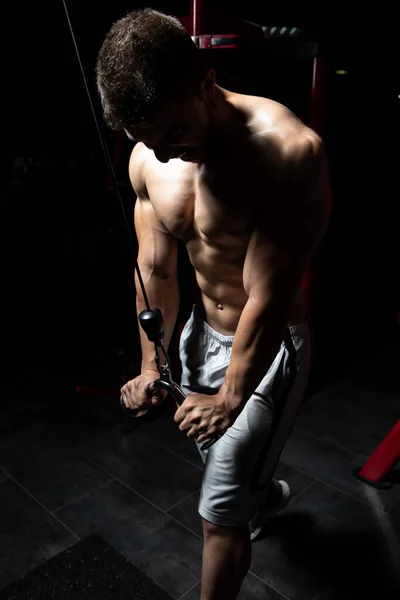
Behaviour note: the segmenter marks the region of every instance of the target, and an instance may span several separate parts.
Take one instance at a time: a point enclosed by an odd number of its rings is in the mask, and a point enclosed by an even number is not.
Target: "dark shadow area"
[[[270,521],[263,534],[263,538],[279,537],[283,542],[283,548],[288,560],[298,568],[303,569],[314,579],[317,587],[321,590],[317,595],[317,600],[353,600],[365,598],[397,598],[400,590],[399,557],[390,554],[389,547],[383,536],[383,532],[372,528],[356,531],[337,530],[324,532],[317,528],[312,518],[304,513],[294,513],[287,516],[283,515]]]
[[[392,483],[393,484],[400,484],[400,468],[396,467],[395,467],[384,477],[383,481]]]
[[[78,393],[73,383],[68,384],[65,380],[52,376],[51,372],[42,371],[40,379],[37,373],[33,377],[25,376],[17,387],[10,385],[3,385],[1,390],[3,398],[7,398],[9,405],[0,411],[0,437],[6,437],[28,429],[40,423],[47,425],[62,424],[73,431],[74,426],[88,427],[94,432],[115,429],[123,434],[131,432],[144,423],[151,423],[166,414],[171,414],[173,410],[172,402],[169,398],[139,419],[129,416],[129,412],[122,409],[119,398],[118,385],[135,376],[135,372],[128,369],[122,379],[120,371],[114,372],[114,376],[107,370],[102,382],[103,386],[98,389],[100,378],[96,370],[95,377],[96,386],[87,393]],[[86,379],[88,386],[94,381],[88,375]],[[108,384],[110,391],[105,391]],[[47,382],[45,387],[42,382]]]

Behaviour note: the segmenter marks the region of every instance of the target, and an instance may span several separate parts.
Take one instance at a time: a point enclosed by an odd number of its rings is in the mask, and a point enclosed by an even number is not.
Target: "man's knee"
[[[248,524],[240,526],[229,526],[219,525],[212,523],[206,519],[202,518],[203,526],[203,535],[205,539],[215,536],[224,537],[228,537],[247,538],[249,535],[249,529]]]

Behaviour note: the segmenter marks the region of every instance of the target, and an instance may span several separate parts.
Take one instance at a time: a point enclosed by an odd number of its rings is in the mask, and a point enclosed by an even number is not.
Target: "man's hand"
[[[239,407],[231,406],[217,394],[215,395],[209,395],[194,393],[190,393],[186,399],[176,412],[174,418],[175,422],[179,423],[179,429],[186,432],[187,437],[191,438],[195,438],[198,443],[202,443],[210,440],[217,436],[225,433],[228,428],[232,425],[240,412]]]
[[[152,385],[155,380],[159,378],[159,374],[158,371],[146,370],[133,380],[127,382],[121,389],[121,398],[126,408],[144,411],[142,414],[147,411],[147,409],[158,404],[165,399],[167,393],[163,390],[154,390]]]

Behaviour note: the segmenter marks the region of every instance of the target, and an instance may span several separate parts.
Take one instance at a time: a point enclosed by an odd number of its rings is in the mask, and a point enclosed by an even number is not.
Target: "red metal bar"
[[[202,34],[201,28],[202,30],[202,13],[203,15],[202,6],[202,0],[191,0],[191,32],[189,32],[190,35],[195,36]]]
[[[311,268],[309,268],[303,277],[302,284],[302,290],[304,298],[307,315],[311,315]]]
[[[326,114],[325,91],[326,87],[327,65],[325,61],[319,57],[314,57],[313,62],[310,109],[309,121],[308,125],[319,135],[323,137]],[[313,278],[313,266],[312,264],[303,279],[302,287],[306,305],[306,309],[309,314],[312,312]]]
[[[313,68],[311,94],[311,100],[309,126],[322,137],[324,132],[324,128],[326,112],[325,97],[327,70],[327,64],[321,57],[314,57],[313,62]]]
[[[375,483],[380,482],[383,478],[400,458],[400,419],[378,447],[363,467],[359,472],[359,476],[365,480]]]

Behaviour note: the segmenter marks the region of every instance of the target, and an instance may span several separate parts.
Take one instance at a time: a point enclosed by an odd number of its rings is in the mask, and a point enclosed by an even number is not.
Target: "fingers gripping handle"
[[[185,394],[179,386],[173,382],[169,382],[159,379],[151,384],[154,388],[154,390],[159,389],[163,389],[167,391],[174,399],[178,405],[182,404],[186,398]],[[212,439],[205,443],[200,447],[202,451],[206,450],[214,444],[221,436],[220,434]]]
[[[178,405],[182,404],[186,398],[186,396],[182,389],[175,383],[157,379],[152,383],[148,385],[147,389],[147,393],[149,396],[153,395],[156,391],[161,389],[167,391],[171,395]],[[200,447],[202,451],[206,450],[214,444],[222,435],[219,435],[214,438],[206,442]],[[141,416],[147,412],[147,408],[143,413],[143,410],[138,409],[137,411],[131,411],[130,409],[131,416]]]
[[[163,319],[161,311],[156,307],[151,309],[142,311],[139,315],[139,321],[142,328],[145,332],[149,340],[156,345],[160,345],[163,349],[162,340],[164,336]],[[180,387],[169,378],[169,380],[163,377],[155,381],[147,387],[147,394],[150,398],[156,391],[161,389],[167,391],[173,398],[179,406],[184,402],[186,396]],[[218,435],[210,441],[206,442],[201,446],[201,450],[206,450],[222,436]],[[140,416],[146,412],[138,410],[134,416]],[[168,357],[164,350],[167,365],[169,362]]]
[[[146,390],[146,394],[149,399],[160,390],[164,390],[171,394],[171,395],[178,405],[181,405],[186,398],[186,396],[179,386],[173,382],[166,381],[161,379],[158,379],[153,382],[148,384]],[[121,404],[124,409],[128,411],[128,414],[132,417],[138,417],[142,416],[148,412],[147,408],[130,409],[126,409],[122,401],[122,396],[121,398]]]

